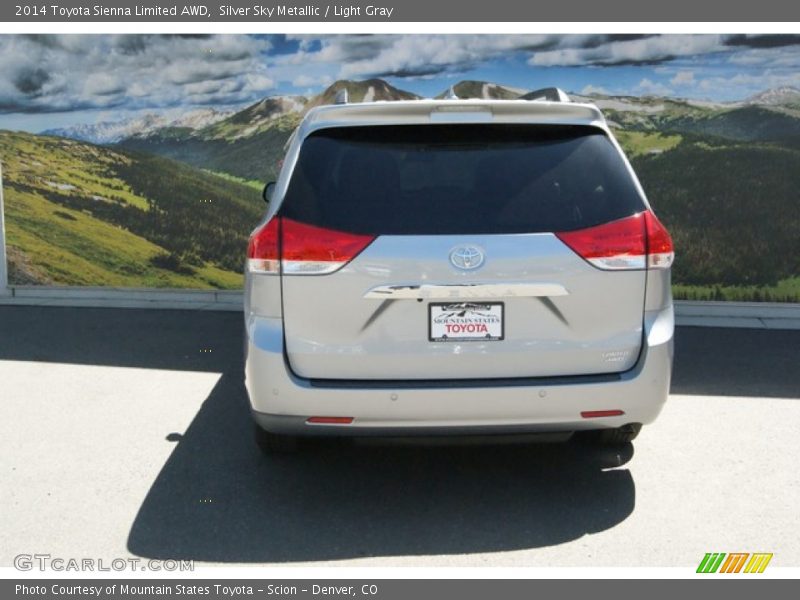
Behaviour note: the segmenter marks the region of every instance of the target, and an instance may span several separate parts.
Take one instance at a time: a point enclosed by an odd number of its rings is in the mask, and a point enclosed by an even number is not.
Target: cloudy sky
[[[314,94],[337,79],[385,78],[395,86],[426,96],[435,95],[461,79],[487,80],[526,89],[555,85],[574,92],[637,95],[663,95],[721,101],[738,100],[769,88],[789,86],[800,87],[800,36],[780,35],[494,35],[258,36],[236,35],[194,36],[108,35],[0,35],[0,128],[39,131],[46,128],[120,119],[145,112],[174,112],[202,106],[222,107],[242,105],[272,94]]]

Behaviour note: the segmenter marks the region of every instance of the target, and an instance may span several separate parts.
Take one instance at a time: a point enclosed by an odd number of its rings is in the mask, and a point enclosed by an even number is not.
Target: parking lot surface
[[[0,566],[11,566],[15,554],[47,553],[59,557],[192,559],[208,563],[435,566],[695,566],[706,552],[773,552],[772,566],[800,566],[800,468],[800,332],[678,327],[672,395],[661,417],[631,445],[603,452],[582,444],[463,446],[322,445],[314,452],[283,458],[264,458],[252,443],[247,402],[242,379],[242,317],[239,313],[5,306],[0,308]]]

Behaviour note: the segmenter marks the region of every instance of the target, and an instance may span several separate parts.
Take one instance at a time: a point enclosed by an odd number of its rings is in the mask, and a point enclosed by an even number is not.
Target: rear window
[[[604,133],[593,127],[525,125],[406,125],[335,128],[319,130],[304,140],[280,214],[308,224],[355,233],[391,235],[531,233],[581,229],[636,214],[645,206],[620,155]]]

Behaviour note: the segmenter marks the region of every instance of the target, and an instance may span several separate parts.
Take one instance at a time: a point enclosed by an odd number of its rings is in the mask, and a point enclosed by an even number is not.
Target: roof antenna
[[[450,86],[447,93],[446,94],[444,99],[449,100],[458,100],[459,98],[456,93],[454,89],[454,86]]]
[[[346,87],[339,90],[336,95],[335,100],[335,104],[339,105],[340,104],[348,104],[349,100],[348,89]]]

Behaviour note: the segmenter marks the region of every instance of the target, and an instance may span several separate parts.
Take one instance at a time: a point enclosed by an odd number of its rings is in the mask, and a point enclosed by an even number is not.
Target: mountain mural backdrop
[[[239,288],[246,237],[262,216],[261,186],[276,177],[288,138],[309,108],[333,102],[340,89],[347,89],[351,102],[407,100],[420,97],[380,79],[336,81],[319,94],[270,96],[236,110],[209,108],[171,115],[154,112],[137,118],[46,130],[40,134],[0,131],[0,158],[3,162],[10,280],[17,284],[96,285],[146,287]],[[653,206],[673,234],[677,250],[674,278],[676,298],[800,302],[800,89],[779,86],[737,102],[692,101],[656,95],[569,94],[577,101],[593,102],[601,108],[632,161]],[[522,98],[529,90],[486,81],[461,81],[452,87],[459,98]]]

